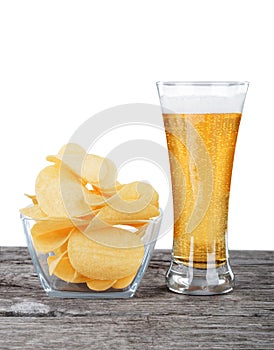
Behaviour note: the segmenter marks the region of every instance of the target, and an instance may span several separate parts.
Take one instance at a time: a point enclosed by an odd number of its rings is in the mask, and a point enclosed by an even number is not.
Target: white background
[[[270,0],[250,1],[239,0],[221,1],[153,1],[36,1],[15,1],[9,0],[0,4],[0,50],[1,182],[1,222],[0,245],[25,245],[18,209],[28,204],[23,192],[33,193],[35,178],[39,170],[46,165],[44,157],[57,151],[83,122],[94,114],[116,105],[137,102],[158,104],[155,82],[159,80],[249,80],[250,85],[240,129],[234,166],[230,204],[229,227],[229,245],[231,249],[274,249],[274,230],[273,219],[274,197],[273,183],[274,175],[273,159],[274,93],[274,2]],[[139,165],[136,177],[154,179],[156,188],[165,199],[166,193],[154,169]],[[171,231],[156,246],[170,249],[172,242]],[[108,137],[108,143],[115,142],[118,136],[114,134]],[[161,135],[149,135],[161,144]],[[127,135],[134,137],[134,132],[128,130]],[[123,171],[124,178],[132,173]]]

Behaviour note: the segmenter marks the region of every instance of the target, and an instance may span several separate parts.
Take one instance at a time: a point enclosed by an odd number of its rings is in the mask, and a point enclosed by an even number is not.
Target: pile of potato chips
[[[117,171],[113,162],[108,159],[91,154],[87,154],[83,148],[76,144],[71,143],[62,147],[58,154],[45,158],[53,164],[44,168],[37,176],[35,187],[36,195],[27,195],[32,201],[32,205],[20,210],[22,214],[35,220],[31,230],[34,247],[37,251],[48,254],[47,261],[50,275],[54,275],[67,282],[74,283],[86,283],[89,288],[96,291],[103,291],[110,288],[119,289],[127,287],[134,278],[142,262],[144,253],[144,246],[142,239],[150,219],[159,215],[158,194],[150,184],[143,182],[135,182],[127,184],[120,184],[117,180]]]

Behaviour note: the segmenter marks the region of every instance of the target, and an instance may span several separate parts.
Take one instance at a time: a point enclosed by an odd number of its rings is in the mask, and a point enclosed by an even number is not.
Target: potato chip
[[[134,182],[122,186],[121,190],[118,193],[107,200],[107,204],[115,210],[121,212],[133,214],[132,213],[138,212],[150,205],[158,206],[158,194],[151,185],[143,182]]]
[[[112,226],[108,226],[108,227],[98,230],[91,231],[88,233],[88,237],[91,241],[96,243],[105,247],[115,248],[120,248],[131,249],[136,248],[143,247],[143,243],[137,235],[133,232],[125,228],[118,227]]]
[[[85,149],[78,144],[74,143],[68,143],[61,147],[61,148],[58,152],[58,157],[61,158],[65,155],[78,155],[82,156],[86,154],[86,153]]]
[[[112,187],[106,188],[101,188],[96,184],[95,183],[92,185],[94,190],[95,190],[100,194],[105,197],[110,197],[117,193],[122,187],[124,185],[121,185],[117,180]]]
[[[112,288],[117,289],[122,289],[128,287],[135,277],[136,275],[136,273],[134,273],[130,275],[116,281],[112,286]]]
[[[90,239],[88,238],[78,230],[74,230],[71,234],[68,245],[68,253],[72,266],[80,273],[92,279],[115,280],[128,276],[137,270],[141,264],[144,252],[144,247],[140,238],[132,232],[113,227],[109,228],[103,229],[90,233]]]
[[[76,227],[78,226],[82,226],[82,224],[86,223],[93,218],[99,213],[100,209],[101,208],[95,209],[91,209],[93,210],[89,213],[85,215],[76,217],[77,218],[71,218],[71,219],[73,223]]]
[[[87,277],[82,275],[75,270],[75,273],[72,280],[69,282],[74,283],[87,283],[85,282],[89,281],[89,277],[88,279]],[[70,262],[69,260],[70,265],[72,266]]]
[[[109,280],[90,280],[90,281],[86,283],[89,289],[91,289],[97,291],[104,291],[108,289],[117,282],[114,280],[115,281]]]
[[[142,200],[147,204],[151,204],[155,206],[158,206],[159,195],[158,194],[155,190],[149,183],[138,181],[123,185],[118,194],[122,198],[120,199],[129,200],[138,200],[138,199]]]
[[[122,225],[129,226],[137,228],[141,228],[143,226],[147,225],[148,221],[149,220],[141,220],[135,219],[137,220],[129,219],[120,219],[120,217],[111,220],[111,219],[100,216],[99,214],[102,209],[102,208],[98,210],[97,211],[98,215],[97,215],[92,219],[90,220],[89,224],[86,228],[82,228],[78,224],[78,228],[81,228],[81,231],[85,234],[91,231],[92,231],[107,227],[110,227],[114,225]]]
[[[88,183],[96,185],[100,188],[110,188],[114,187],[116,182],[117,172],[116,167],[112,161],[106,158],[91,154],[87,154],[83,148],[76,144],[68,144],[63,146],[56,156],[51,155],[46,158],[47,160],[55,163],[60,165],[61,162],[71,170],[76,176],[82,180],[84,184]]]
[[[109,227],[113,227],[111,225],[106,222],[106,221],[99,218],[97,214],[90,222],[89,225],[81,232],[83,233],[88,237],[90,232],[93,233],[95,229],[96,230],[101,229]]]
[[[49,271],[50,275],[54,274],[55,275],[59,278],[67,282],[78,283],[82,283],[90,280],[87,277],[83,276],[75,271],[75,270],[71,264],[69,259],[66,253],[62,256],[58,257],[53,256],[49,256],[47,260],[49,267]]]
[[[105,159],[95,155],[89,154],[82,158],[76,155],[67,155],[62,159],[60,159],[56,156],[48,156],[46,160],[53,162],[60,165],[61,163],[68,167],[73,173],[75,175],[85,184],[89,183],[93,185],[97,185],[99,187],[110,187],[114,184],[107,178],[111,177],[108,174],[109,169],[105,163]]]
[[[139,227],[138,228],[136,232],[134,233],[137,234],[141,239],[146,233],[146,231],[148,227],[149,223],[145,223],[143,226]]]
[[[83,191],[87,191],[81,184],[77,178],[69,171],[63,167],[61,169],[56,165],[45,167],[41,172],[40,172],[36,180],[36,193],[38,202],[41,208],[48,216],[57,217],[72,217],[84,215],[90,212],[90,209],[86,203],[84,198]]]
[[[82,170],[81,177],[89,183],[93,184],[94,183],[99,185],[100,181],[102,182],[102,186],[98,186],[101,187],[109,187],[113,184],[104,183],[104,182],[107,177],[109,172],[111,171],[116,172],[116,167],[114,166],[112,167],[111,161],[95,155],[89,154],[87,154],[84,160],[84,162]]]
[[[98,193],[99,192],[91,191],[87,191],[89,192],[85,192],[85,200],[87,204],[91,207],[101,207],[107,204],[107,201],[108,197],[105,197]]]
[[[68,250],[68,241],[69,240],[65,241],[65,243],[59,247],[53,250],[53,251],[56,256],[60,256],[61,255]]]
[[[72,169],[76,168],[75,172],[76,174],[80,172],[82,167],[82,164],[86,154],[85,150],[79,145],[74,143],[71,143],[64,145],[59,151],[57,155],[49,155],[45,158],[49,161],[60,165],[63,159],[65,165],[66,165],[71,169]],[[64,160],[66,159],[67,161]]]
[[[34,205],[24,208],[20,209],[20,212],[24,215],[33,219],[39,219],[47,217],[47,215],[43,212],[39,206],[40,205],[35,204]]]
[[[105,196],[98,194],[94,191],[89,193],[86,197],[86,202],[92,207],[108,205],[120,212],[130,213],[142,210],[148,205],[151,204],[158,207],[158,194],[151,185],[143,182],[133,182],[122,186],[118,193],[110,197]]]
[[[67,229],[68,229],[69,232],[74,226],[71,220],[67,218],[48,218],[48,219],[37,221],[34,225],[31,230],[32,236],[37,235],[49,233],[56,231]]]
[[[49,272],[50,276],[53,274],[57,266],[64,256],[67,255],[67,250],[60,255],[58,256],[52,256],[54,255],[48,256],[47,261],[49,269]]]
[[[51,162],[53,162],[60,167],[64,168],[72,173],[79,180],[85,185],[87,182],[80,176],[83,162],[84,160],[84,156],[82,157],[79,156],[74,154],[72,155],[68,154],[62,158],[58,158],[58,156],[47,156],[46,159]]]
[[[48,232],[45,234],[40,234],[32,235],[33,243],[36,250],[40,252],[47,253],[51,252],[60,247],[68,240],[70,235],[71,229],[63,229],[63,230]]]
[[[34,205],[38,204],[38,203],[37,199],[35,195],[30,195],[25,193],[24,195],[32,200],[32,201]]]
[[[113,225],[118,224],[125,220],[129,222],[133,220],[147,220],[160,214],[158,208],[150,204],[150,205],[139,211],[134,211],[130,213],[121,212],[112,208],[113,207],[106,206],[102,208],[99,212],[96,217],[108,223]]]

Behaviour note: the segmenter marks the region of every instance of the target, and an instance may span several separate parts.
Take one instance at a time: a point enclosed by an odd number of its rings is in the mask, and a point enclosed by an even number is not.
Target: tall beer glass
[[[171,265],[166,275],[167,287],[176,293],[206,295],[227,293],[233,289],[234,281],[234,276],[230,267],[228,258],[227,231],[228,207],[233,160],[239,126],[244,102],[248,87],[248,82],[158,82],[157,86],[164,120],[170,164],[173,198],[174,220],[174,239]]]

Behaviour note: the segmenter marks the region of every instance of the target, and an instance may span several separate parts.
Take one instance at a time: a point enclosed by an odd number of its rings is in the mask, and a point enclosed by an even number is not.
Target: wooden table
[[[48,298],[42,289],[26,248],[1,248],[0,253],[0,350],[23,349],[75,349],[168,349],[274,349],[274,314],[273,251],[231,251],[231,263],[236,276],[236,287],[234,292],[226,295],[206,297],[180,295],[169,292],[165,286],[164,276],[169,264],[170,251],[156,251],[143,280],[134,298],[115,300],[88,300]]]

